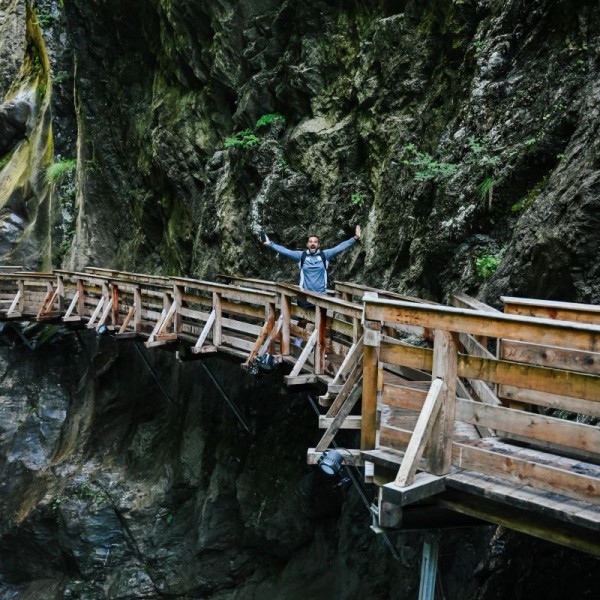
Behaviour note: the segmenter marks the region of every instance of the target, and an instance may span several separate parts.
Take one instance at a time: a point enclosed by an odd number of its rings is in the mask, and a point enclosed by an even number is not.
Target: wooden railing
[[[505,298],[506,314],[465,296],[455,295],[453,308],[339,281],[330,295],[307,292],[293,285],[223,276],[224,284],[178,277],[160,277],[90,267],[83,272],[60,270],[50,273],[0,272],[0,317],[4,319],[56,319],[101,331],[105,327],[117,338],[142,337],[149,348],[184,342],[187,354],[200,355],[220,350],[241,357],[245,367],[267,352],[292,366],[285,380],[288,386],[319,382],[328,386],[319,401],[329,408],[318,423],[326,432],[307,458],[314,463],[342,428],[360,429],[360,448],[347,450],[355,464],[363,463],[364,452],[380,448],[402,453],[394,484],[400,489],[414,484],[417,470],[440,478],[459,468],[520,482],[591,503],[599,503],[600,470],[580,464],[600,465],[600,429],[591,423],[600,416],[600,308],[591,306]],[[296,298],[312,303],[314,308],[301,308]],[[420,335],[419,344],[406,342]],[[355,413],[361,399],[360,415]]]
[[[364,306],[365,348],[362,417],[362,449],[386,448],[403,454],[394,485],[404,487],[413,484],[417,469],[439,476],[447,475],[454,469],[467,469],[596,504],[600,503],[600,461],[600,429],[588,421],[600,415],[600,324],[590,324],[590,315],[599,315],[595,307],[538,303],[534,317],[511,313],[526,310],[532,315],[533,302],[526,309],[515,299],[505,299],[510,315],[495,311],[427,305],[366,297]],[[416,325],[433,330],[433,348],[407,344],[387,337],[383,332],[385,326]],[[408,367],[430,373],[430,385],[385,383],[380,371],[389,365]],[[381,398],[382,419],[378,428],[376,399],[379,391]],[[574,421],[558,417],[576,414],[587,416]],[[570,320],[551,319],[547,309],[554,315]],[[498,340],[498,355],[491,351]],[[479,428],[477,435],[464,434]],[[587,471],[582,462],[589,463]]]

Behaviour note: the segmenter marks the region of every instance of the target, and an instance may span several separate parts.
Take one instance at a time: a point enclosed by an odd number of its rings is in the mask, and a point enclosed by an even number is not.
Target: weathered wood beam
[[[573,322],[482,312],[466,309],[425,305],[419,305],[398,301],[388,301],[377,299],[369,299],[365,304],[365,319],[389,323],[404,323],[449,331],[516,340],[589,351],[600,351],[600,325],[586,325]]]
[[[441,408],[444,398],[443,394],[446,386],[444,381],[440,378],[436,378],[433,382],[427,395],[422,409],[420,413],[415,427],[394,483],[398,487],[406,487],[412,484],[417,469],[418,463],[422,456],[426,444],[433,430],[436,419]]]

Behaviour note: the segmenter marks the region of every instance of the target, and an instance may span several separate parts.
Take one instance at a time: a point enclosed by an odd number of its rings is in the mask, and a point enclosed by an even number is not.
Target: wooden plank
[[[296,285],[284,284],[277,284],[277,290],[284,295],[289,298],[300,295],[305,297],[310,302],[324,309],[333,311],[341,315],[344,315],[350,318],[362,319],[362,306],[341,300],[329,297],[325,295],[305,290]]]
[[[498,430],[513,433],[535,440],[547,441],[564,446],[587,451],[595,455],[597,460],[600,460],[600,429],[595,426],[572,422],[557,418],[535,414],[503,407],[490,406],[461,399],[457,403],[456,419],[462,421],[473,424],[486,426]]]
[[[510,314],[579,322],[581,323],[600,324],[600,306],[587,304],[510,297],[503,296],[501,299],[504,304],[504,312]]]
[[[515,401],[553,408],[570,412],[588,415],[596,417],[600,417],[600,402],[583,400],[576,398],[555,394],[523,389],[512,386],[504,385],[499,387],[499,397]]]
[[[224,313],[230,313],[257,318],[262,320],[264,315],[264,305],[258,306],[241,304],[230,302],[226,300],[222,300],[222,309]]]
[[[199,337],[191,351],[194,353],[198,353],[200,349],[203,345],[207,338],[214,324],[216,317],[216,313],[214,309],[210,314],[208,320],[205,325]]]
[[[326,414],[327,417],[335,417],[348,396],[354,391],[356,387],[360,385],[360,379],[362,375],[362,364],[358,364],[348,378]],[[356,391],[359,397],[362,392],[362,389]]]
[[[236,320],[228,318],[222,318],[222,328],[242,333],[254,337],[260,335],[263,325],[259,325]]]
[[[94,328],[94,323],[103,306],[105,301],[105,297],[101,296],[97,305],[88,322],[87,327],[90,328]]]
[[[413,482],[419,460],[421,459],[426,444],[434,428],[436,418],[441,409],[446,385],[444,381],[440,378],[436,378],[433,382],[425,400],[423,407],[420,413],[414,430],[407,448],[401,465],[395,480],[395,486],[402,487],[410,486]]]
[[[313,349],[317,343],[318,331],[315,329],[312,333],[308,341],[302,351],[297,361],[289,375],[289,377],[294,378],[299,375]]]
[[[458,359],[458,375],[466,378],[504,384],[562,395],[600,401],[600,378],[595,376],[531,365],[462,355]],[[432,350],[391,342],[388,337],[381,344],[381,360],[388,363],[399,364],[422,370],[431,370],[433,355]]]
[[[326,309],[318,306],[315,309],[315,331],[317,334],[315,347],[314,366],[315,373],[318,374],[324,373],[326,345],[326,324],[327,318],[326,313]]]
[[[364,338],[362,335],[357,343],[353,344],[347,353],[331,384],[328,388],[328,393],[338,393],[333,390],[333,386],[338,385],[345,380],[355,367],[358,361],[362,359],[363,349],[363,342]]]
[[[290,336],[291,314],[291,298],[281,293],[280,300],[280,307],[282,320],[281,329],[281,339],[280,343],[281,353],[284,357],[290,355]]]
[[[559,493],[572,498],[600,505],[600,474],[597,466],[566,459],[560,459],[534,450],[526,450],[487,439],[469,443],[453,442],[452,464],[457,467],[504,478],[513,482],[552,492]],[[411,432],[394,427],[382,426],[380,432],[380,441],[382,448],[387,447],[396,450],[404,450],[410,440]],[[426,456],[428,452],[427,446],[424,453]]]
[[[253,342],[250,340],[245,340],[236,337],[224,334],[222,336],[222,343],[238,349],[244,350],[247,352],[251,351],[253,347]]]
[[[427,473],[421,472],[416,475],[411,483],[401,487],[395,482],[386,484],[381,487],[381,498],[385,501],[401,506],[405,506],[428,498],[443,492],[446,488],[445,477],[441,477]]]
[[[456,292],[451,295],[452,304],[456,307],[468,308],[485,312],[500,313],[501,311],[463,293]]]
[[[562,523],[554,519],[548,519],[531,511],[517,510],[494,503],[490,506],[485,500],[480,497],[468,496],[452,490],[447,490],[438,501],[441,506],[445,506],[455,511],[494,523],[533,536],[589,554],[600,556],[600,544],[597,533],[583,528],[577,528],[570,524]]]
[[[379,343],[380,333],[377,329],[381,326],[377,324],[365,323],[365,331],[363,356],[362,416],[361,443],[361,450],[375,449],[376,445],[377,419],[377,399],[378,393],[377,389],[378,379],[379,355]]]
[[[284,380],[287,386],[302,385],[313,384],[318,382],[318,376],[315,374],[303,374],[295,377],[284,376]]]
[[[433,427],[431,431],[431,452],[429,456],[429,471],[437,475],[443,475],[449,472],[451,463],[452,447],[452,438],[454,430],[456,390],[458,348],[454,335],[449,332],[436,329],[434,333],[434,347],[432,369],[432,379],[439,378],[444,382],[441,391],[440,407],[439,413],[433,423]]]
[[[342,452],[344,459],[342,464],[360,467],[364,465],[364,460],[361,455],[361,451],[356,449],[350,449],[344,448],[343,452]],[[307,464],[312,465],[316,465],[324,452],[322,451],[316,451],[315,448],[309,448],[307,452]]]
[[[433,362],[433,350],[426,348],[418,347],[394,341],[386,337],[382,337],[380,353],[380,360],[385,363],[400,365],[423,371],[431,371]]]
[[[212,333],[212,340],[214,345],[218,347],[222,344],[222,316],[221,295],[215,291],[213,294],[213,309],[215,314],[215,318]]]
[[[350,415],[339,425],[339,429],[361,429],[361,415]],[[328,417],[324,415],[319,415],[319,425],[318,425],[320,429],[327,429],[333,424],[334,417]]]
[[[501,358],[512,361],[521,362],[537,365],[594,374],[600,374],[600,352],[588,352],[516,341],[503,339],[501,347]]]
[[[365,319],[388,323],[402,323],[449,331],[516,340],[589,351],[600,351],[600,325],[590,325],[571,322],[503,314],[488,313],[465,309],[427,305],[419,305],[398,301],[386,301],[379,299],[369,299],[365,304]]]
[[[7,312],[7,316],[10,316],[18,312],[19,312],[20,315],[20,312],[16,310],[20,300],[21,300],[22,294],[21,290],[18,290]]]
[[[600,376],[585,374],[574,372],[500,360],[492,360],[471,356],[459,355],[458,362],[458,370],[459,376],[518,387],[580,398],[580,399],[600,401]]]
[[[500,478],[465,470],[460,470],[448,476],[446,480],[448,489],[464,491],[477,497],[482,500],[487,499],[506,504],[521,511],[527,511],[549,516],[554,519],[600,531],[600,509],[596,506],[557,494],[552,494],[519,484],[512,483]]]
[[[124,334],[135,312],[135,306],[131,306],[129,309],[128,313],[119,329],[118,334]]]

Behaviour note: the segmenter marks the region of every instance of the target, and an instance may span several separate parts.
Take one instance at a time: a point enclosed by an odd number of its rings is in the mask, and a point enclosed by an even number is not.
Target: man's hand
[[[354,236],[357,241],[361,239],[362,235],[362,231],[360,225],[356,225],[355,231],[355,235]]]
[[[264,231],[265,230],[261,230],[259,234],[259,239],[263,245],[267,245],[270,243],[270,239],[269,238]]]

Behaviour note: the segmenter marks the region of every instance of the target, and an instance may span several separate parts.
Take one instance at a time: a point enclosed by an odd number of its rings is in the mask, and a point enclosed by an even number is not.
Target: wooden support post
[[[452,333],[441,330],[435,330],[432,372],[432,379],[441,378],[444,384],[441,394],[441,406],[431,432],[431,451],[429,455],[429,469],[431,473],[438,475],[446,475],[450,470],[452,451],[452,442],[455,416],[458,349],[457,343]]]
[[[311,352],[315,346],[318,342],[318,331],[316,328],[311,335],[297,361],[289,375],[290,376],[286,376],[285,380],[292,379],[299,375],[307,360]]]
[[[136,333],[140,332],[142,328],[142,297],[140,287],[136,286],[134,289],[134,323],[133,328]]]
[[[326,334],[326,325],[327,313],[326,309],[316,305],[315,312],[315,332],[317,332],[314,369],[315,374],[320,374],[324,373],[325,367]]]
[[[434,600],[435,594],[435,586],[436,580],[439,549],[439,533],[436,532],[427,534],[424,539],[423,544],[420,587],[418,600]]]
[[[290,352],[290,337],[291,315],[291,297],[281,293],[281,300],[280,304],[281,308],[282,323],[281,330],[281,338],[280,347],[282,356],[289,356]]]
[[[98,304],[95,309],[90,318],[87,325],[88,328],[92,328],[94,327],[94,323],[99,314],[102,309],[105,302],[105,298],[103,294],[99,300]]]
[[[182,316],[180,311],[183,306],[183,292],[182,287],[178,285],[174,285],[173,295],[174,303],[176,307],[176,311],[174,317],[174,332],[177,334],[181,333],[183,328],[183,321]]]
[[[15,315],[19,315],[20,311],[15,310],[20,302],[22,294],[21,290],[19,289],[12,303],[7,312],[7,316],[9,317]]]
[[[129,309],[128,313],[121,326],[118,332],[118,334],[124,334],[135,312],[135,306],[131,306]]]
[[[353,322],[353,344],[356,344],[358,342],[362,335],[362,328],[360,320],[354,317]]]
[[[213,345],[218,348],[222,343],[222,301],[221,294],[217,292],[213,292],[213,308],[215,316],[215,319],[213,327],[213,333],[212,337]]]
[[[23,279],[18,279],[18,288],[19,292],[18,297],[18,308],[17,312],[22,314],[25,309],[25,283]]]
[[[56,286],[58,297],[58,309],[61,314],[64,309],[64,299],[65,293],[64,284],[64,280],[62,276],[58,274],[57,279],[57,286]]]
[[[271,332],[275,326],[276,318],[276,307],[275,303],[267,303],[265,307],[265,318],[268,325],[268,331]],[[266,350],[271,354],[273,354],[274,345],[274,341],[273,339]]]
[[[78,278],[76,283],[77,287],[77,315],[82,319],[85,315],[85,288],[82,279]]]
[[[118,285],[113,283],[111,286],[112,296],[112,311],[111,320],[113,327],[117,327],[119,323],[119,294]]]
[[[214,308],[210,314],[200,335],[195,345],[192,350],[194,354],[202,352],[202,347],[212,329],[215,322],[216,314]],[[213,336],[213,346],[214,344],[214,334]]]
[[[404,487],[412,484],[417,467],[422,455],[438,414],[441,407],[442,396],[445,385],[441,378],[436,378],[433,382],[428,393],[422,409],[419,416],[408,446],[403,458],[399,471],[395,480],[395,485],[399,487]]]
[[[379,350],[381,335],[380,329],[381,324],[373,322],[366,322],[364,326],[363,382],[362,399],[362,407],[361,450],[367,450],[374,449],[376,445],[377,399]]]

